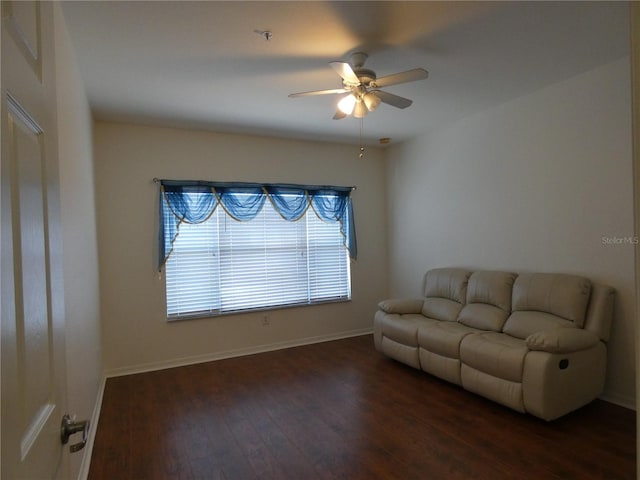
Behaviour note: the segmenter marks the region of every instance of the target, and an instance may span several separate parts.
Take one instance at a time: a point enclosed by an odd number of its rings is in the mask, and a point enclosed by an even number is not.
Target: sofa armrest
[[[379,309],[387,313],[394,314],[417,314],[421,313],[424,301],[423,299],[388,299],[381,301],[378,305]]]
[[[571,327],[560,327],[533,333],[526,338],[526,345],[531,350],[542,351],[552,353],[570,353],[588,349],[599,343],[600,339],[595,333],[590,331]]]

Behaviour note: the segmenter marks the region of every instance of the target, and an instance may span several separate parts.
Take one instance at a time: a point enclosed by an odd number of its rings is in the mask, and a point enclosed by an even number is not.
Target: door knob
[[[68,414],[65,414],[62,419],[61,432],[61,441],[63,445],[67,444],[70,436],[78,432],[82,432],[82,441],[78,443],[70,445],[70,452],[74,453],[84,448],[86,444],[90,425],[89,420],[77,421],[73,420]]]

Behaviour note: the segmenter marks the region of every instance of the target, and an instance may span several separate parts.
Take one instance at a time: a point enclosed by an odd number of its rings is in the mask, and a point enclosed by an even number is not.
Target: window
[[[223,195],[217,195],[213,211],[200,223],[179,222],[170,253],[165,263],[167,317],[169,320],[259,309],[347,300],[351,298],[350,271],[350,250],[345,246],[344,221],[328,221],[320,218],[314,205],[320,210],[320,203],[314,204],[307,195],[280,193],[277,198],[269,198],[249,221],[238,221],[231,206],[254,204],[256,192],[245,193],[235,191],[232,203],[225,205]],[[306,202],[297,206],[301,213],[293,222],[278,208],[281,204],[290,205],[296,202]],[[188,203],[199,206],[208,202],[204,197],[212,193],[203,190],[188,193]],[[176,214],[167,215],[168,197],[161,198],[161,219],[165,223]],[[328,195],[317,192],[315,200],[319,202]]]

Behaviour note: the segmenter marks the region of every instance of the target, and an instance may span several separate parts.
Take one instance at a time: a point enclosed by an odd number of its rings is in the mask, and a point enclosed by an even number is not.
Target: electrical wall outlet
[[[270,320],[268,315],[266,314],[265,313],[262,317],[262,325],[265,326],[270,325]]]

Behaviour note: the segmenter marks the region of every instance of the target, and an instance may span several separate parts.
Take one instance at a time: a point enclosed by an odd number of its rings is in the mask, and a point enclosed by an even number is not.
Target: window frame
[[[182,313],[169,313],[166,265],[164,261],[160,265],[165,267],[164,291],[165,317],[168,322],[192,319],[222,316],[301,307],[335,303],[351,302],[352,298],[352,282],[351,261],[355,258],[347,243],[348,237],[345,233],[345,228],[352,228],[353,222],[350,198],[347,194],[344,216],[335,222],[339,227],[341,248],[344,249],[344,260],[338,260],[344,289],[343,294],[336,297],[312,299],[309,292],[306,300],[281,303],[273,305],[258,305],[229,310],[223,308],[186,311]],[[309,259],[312,254],[312,248],[310,247],[309,226],[310,221],[308,215],[314,215],[320,222],[333,223],[333,221],[328,222],[321,217],[314,207],[311,198],[305,189],[305,194],[309,203],[303,214],[296,221],[305,221],[304,232],[304,238],[305,246],[303,251],[306,259],[307,267],[304,272],[303,278],[308,291],[312,288],[312,276],[316,274],[308,268]],[[210,218],[216,210],[220,212],[216,214],[217,222],[237,221],[234,216],[228,212],[214,187],[212,187],[218,202],[206,219]],[[163,197],[164,189],[161,187],[160,224],[159,241],[165,227],[163,219],[166,214],[163,210],[163,200],[167,201],[165,207],[169,207],[169,201]],[[177,236],[179,226],[187,222],[183,217],[182,219],[173,210],[172,213],[180,220],[176,226],[174,239],[171,244],[172,249],[169,253],[173,250],[173,242]],[[270,204],[270,207],[284,219],[284,215],[280,212],[272,199],[267,197],[271,201],[265,201],[264,205]],[[329,190],[330,197],[332,187],[312,187],[317,189]],[[187,182],[191,184],[196,184],[200,188],[205,182]],[[348,187],[339,187],[342,193]],[[286,184],[285,188],[292,188],[290,184]],[[249,184],[251,188],[255,188],[255,184]],[[349,192],[354,188],[348,186]],[[176,183],[175,181],[159,181]],[[232,185],[248,185],[235,183]],[[216,274],[220,279],[220,271]],[[355,236],[355,229],[351,235]],[[222,261],[218,259],[218,266]],[[222,290],[217,290],[219,295]],[[217,306],[221,307],[222,301]],[[354,243],[349,245],[356,245],[353,237]],[[321,262],[317,266],[322,267]],[[261,213],[263,208],[258,209]],[[265,194],[268,194],[265,188]],[[221,218],[222,214],[226,216]]]

